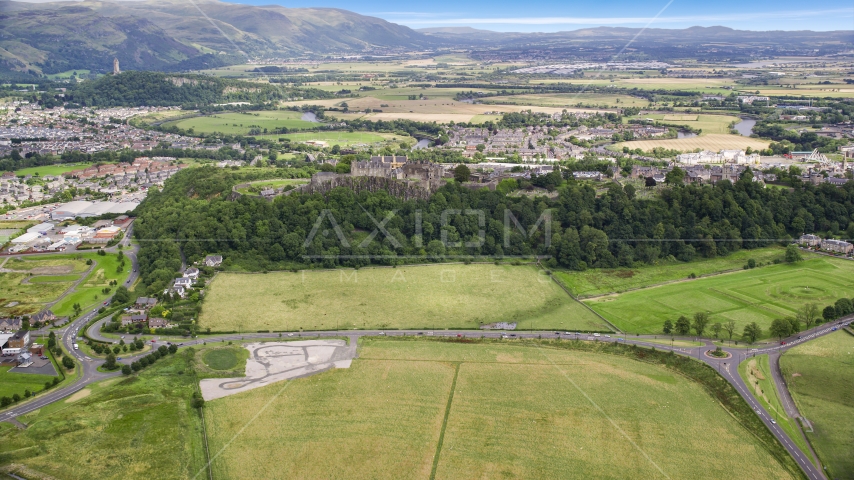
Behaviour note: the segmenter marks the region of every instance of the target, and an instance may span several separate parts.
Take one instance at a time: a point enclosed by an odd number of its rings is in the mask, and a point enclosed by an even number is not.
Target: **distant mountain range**
[[[198,68],[242,61],[247,57],[297,56],[348,52],[355,53],[389,50],[411,50],[434,46],[444,42],[381,19],[338,9],[316,8],[286,8],[278,6],[255,6],[209,1],[166,0],[109,2],[101,1],[30,3],[1,0],[0,5],[0,68],[49,74],[75,69],[109,71],[114,55],[125,69],[169,70],[177,67]]]
[[[637,35],[639,29],[604,27],[552,33],[503,33],[464,27],[449,27],[415,30],[380,19],[339,9],[321,8],[287,8],[275,5],[255,6],[208,0],[99,1],[31,3],[0,0],[0,72],[28,72],[34,74],[49,74],[82,69],[98,72],[110,72],[113,57],[117,57],[123,69],[175,71],[206,68],[243,62],[248,58],[316,56],[332,54],[390,53],[450,47],[499,50],[503,48],[553,49],[558,57],[609,58]],[[854,46],[854,33],[850,31],[826,32],[762,32],[740,31],[722,27],[694,27],[680,30],[648,29],[632,43],[627,53],[646,58],[661,59],[690,56],[695,52],[718,52],[726,58],[745,57],[751,52],[822,55]]]

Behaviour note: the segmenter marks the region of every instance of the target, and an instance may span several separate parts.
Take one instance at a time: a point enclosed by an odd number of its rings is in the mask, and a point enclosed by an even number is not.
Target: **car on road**
[[[379,332],[378,335],[384,336],[386,334],[383,332]]]
[[[775,425],[777,424],[775,423],[777,423],[775,419],[770,419],[770,422]]]
[[[122,357],[117,357],[116,360],[122,360]]]
[[[75,350],[79,350],[77,349],[79,348],[77,343],[74,343],[73,345],[73,349]]]
[[[618,342],[623,342],[624,340],[624,339],[619,337],[615,340]]]
[[[292,337],[295,335],[292,333],[288,333],[287,337],[288,335],[288,337]]]
[[[838,328],[834,327],[833,326],[832,331],[836,331],[837,329]]]
[[[786,345],[787,342],[786,341],[782,341],[781,340],[780,345]]]
[[[598,333],[594,333],[593,336],[596,337],[600,337],[600,334]]]

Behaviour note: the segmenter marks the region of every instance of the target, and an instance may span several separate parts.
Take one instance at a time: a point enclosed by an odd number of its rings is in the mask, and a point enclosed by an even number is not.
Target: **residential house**
[[[181,287],[186,289],[191,288],[193,281],[191,278],[185,277],[181,277],[183,278],[179,278],[175,279],[174,284],[175,287]]]
[[[20,330],[22,327],[22,317],[15,317],[13,318],[0,318],[0,331],[5,332],[12,332]]]
[[[57,318],[55,314],[50,310],[46,310],[33,315],[30,320],[30,324],[42,323],[40,324],[45,324],[54,322]]]
[[[167,320],[163,318],[149,318],[148,323],[149,328],[165,328],[169,325],[168,320]]]
[[[847,242],[839,240],[830,239],[826,239],[821,242],[821,249],[838,253],[847,254],[851,254],[854,250],[854,244]]]
[[[817,246],[821,244],[822,240],[821,238],[815,235],[811,234],[803,234],[799,239],[799,244],[806,245],[812,247]]]
[[[194,267],[190,267],[185,270],[185,271],[183,275],[184,277],[192,279],[194,281],[197,279],[200,273],[199,269]]]
[[[215,267],[221,265],[223,261],[223,256],[209,255],[207,257],[206,255],[204,262],[205,266],[211,267]]]
[[[125,315],[121,317],[121,326],[128,326],[126,325],[141,323],[146,322],[148,316],[144,314],[139,314],[137,315]]]
[[[157,304],[157,299],[152,297],[140,297],[136,299],[135,305],[140,308],[150,308]]]

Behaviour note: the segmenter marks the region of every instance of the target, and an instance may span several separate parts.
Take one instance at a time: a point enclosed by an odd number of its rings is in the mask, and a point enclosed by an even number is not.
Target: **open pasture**
[[[780,368],[799,411],[813,424],[814,431],[805,433],[827,469],[828,478],[854,478],[854,406],[854,336],[841,330],[832,334],[795,347],[780,357]]]
[[[680,315],[691,316],[700,310],[710,314],[712,323],[734,320],[737,336],[749,322],[756,322],[762,327],[764,336],[769,336],[768,329],[774,319],[793,316],[798,308],[808,303],[816,303],[821,306],[835,302],[840,297],[851,298],[854,294],[854,262],[820,256],[795,264],[780,264],[728,274],[704,278],[587,299],[585,303],[620,328],[631,333],[652,334],[661,333],[663,322],[668,319],[674,322]]]
[[[736,470],[749,478],[792,478],[752,435],[731,416],[699,385],[664,367],[616,356],[551,348],[537,343],[525,345],[514,342],[469,344],[421,340],[361,339],[359,356],[347,370],[333,370],[310,377],[275,384],[208,402],[204,410],[211,452],[222,452],[213,462],[214,477],[367,478],[598,478],[603,471],[620,471],[619,478],[673,478],[726,477]]]
[[[753,250],[740,250],[725,256],[688,262],[665,263],[634,268],[604,269],[589,269],[583,272],[562,270],[553,272],[578,298],[624,292],[628,290],[648,287],[659,284],[687,279],[692,273],[697,276],[709,275],[729,271],[741,270],[750,258],[759,263],[769,263],[783,258],[785,251],[780,247],[770,247]]]
[[[90,166],[92,164],[78,163],[68,164],[48,165],[33,167],[28,167],[14,171],[16,176],[36,175],[37,174],[42,177],[47,176],[58,176],[71,171],[76,170],[84,169]]]
[[[650,151],[657,147],[684,152],[690,152],[696,149],[707,150],[715,152],[726,149],[732,149],[745,150],[749,147],[755,150],[764,150],[770,145],[769,141],[739,135],[727,134],[707,134],[691,138],[639,140],[618,143],[613,146],[618,150],[627,147],[633,150],[638,148],[644,151]]]
[[[527,266],[463,265],[435,265],[326,271],[272,272],[266,275],[219,273],[209,287],[200,321],[200,328],[215,331],[279,331],[383,328],[404,329],[478,328],[482,324],[498,322],[517,322],[519,329],[547,329],[610,330],[604,322],[565,293],[561,288],[535,268]]]
[[[217,113],[212,115],[191,118],[169,122],[163,125],[172,126],[187,130],[191,128],[197,133],[249,134],[250,130],[254,128],[262,130],[266,129],[271,130],[284,127],[292,129],[314,128],[318,123],[302,120],[303,113],[286,110],[276,110],[274,111]]]
[[[646,114],[632,118],[641,119],[651,119],[670,124],[684,125],[691,128],[703,130],[700,136],[710,134],[729,134],[729,124],[741,121],[738,117],[727,115],[687,114]]]

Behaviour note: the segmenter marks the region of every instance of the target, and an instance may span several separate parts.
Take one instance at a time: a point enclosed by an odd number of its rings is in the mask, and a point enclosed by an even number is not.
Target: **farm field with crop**
[[[327,142],[329,146],[338,145],[344,147],[359,144],[370,144],[379,143],[392,140],[412,142],[414,140],[409,137],[405,137],[379,133],[358,131],[353,132],[343,131],[335,131],[333,132],[318,132],[292,133],[281,135],[275,135],[270,138],[287,138],[294,142],[319,141]],[[263,138],[267,136],[260,136]]]
[[[360,353],[349,369],[334,370],[306,378],[283,382],[207,402],[205,413],[211,452],[222,452],[213,462],[214,478],[242,476],[261,478],[284,474],[290,478],[481,478],[498,476],[512,478],[561,478],[572,472],[572,477],[593,478],[610,469],[619,469],[621,478],[669,478],[725,477],[737,470],[749,478],[791,478],[791,474],[701,386],[667,368],[619,356],[556,348],[544,343],[493,342],[473,343],[366,338],[360,340]]]
[[[549,106],[556,107],[576,107],[582,105],[588,105],[603,106],[611,108],[639,107],[643,108],[649,106],[649,101],[643,98],[620,94],[611,95],[595,93],[567,93],[563,94],[520,95],[488,97],[489,103],[504,104]]]
[[[610,330],[604,322],[568,295],[545,275],[531,266],[458,265],[436,265],[328,271],[274,272],[264,275],[228,273],[219,273],[209,287],[199,325],[203,330],[224,331],[347,329],[359,328],[426,329],[453,328],[476,329],[482,324],[498,322],[518,322],[518,329],[574,329],[586,331]]]
[[[760,249],[740,250],[725,256],[688,262],[663,263],[659,265],[642,266],[638,268],[602,269],[589,269],[583,272],[562,270],[554,271],[555,276],[575,295],[581,298],[612,293],[621,293],[626,291],[660,284],[688,279],[692,273],[697,276],[711,275],[723,272],[741,270],[750,258],[761,264],[771,263],[776,259],[783,259],[785,251],[780,247],[769,247]],[[813,258],[808,253],[806,258]]]
[[[613,145],[613,149],[620,150],[625,146],[633,150],[639,148],[644,151],[650,151],[657,147],[685,152],[690,152],[696,149],[707,150],[715,152],[726,149],[745,150],[749,147],[755,150],[762,150],[767,148],[771,142],[754,138],[730,134],[705,134],[696,137],[676,139],[638,140],[618,143]]]
[[[620,328],[631,333],[652,334],[661,333],[663,322],[668,319],[674,321],[681,315],[690,316],[699,311],[707,312],[711,317],[711,323],[733,320],[739,335],[748,323],[757,322],[767,337],[769,326],[774,319],[794,316],[795,310],[808,303],[816,303],[821,306],[835,302],[839,297],[854,297],[854,262],[826,257],[815,257],[796,264],[780,264],[744,271],[636,290],[620,294],[600,296],[584,300],[589,306]]]
[[[800,412],[812,423],[814,431],[805,433],[827,469],[828,478],[854,478],[854,439],[854,391],[851,387],[854,383],[854,337],[845,331],[840,331],[792,348],[780,357],[780,367],[788,387]]]
[[[267,129],[271,130],[284,127],[291,129],[313,128],[319,124],[313,122],[301,120],[303,113],[286,110],[267,111],[238,113],[219,113],[207,116],[196,117],[164,123],[165,126],[176,126],[182,129],[192,129],[197,133],[212,133],[217,132],[227,134],[248,134],[251,129],[256,128],[262,130]]]
[[[190,398],[198,386],[194,376],[185,373],[191,369],[187,354],[183,351],[160,360],[153,366],[132,377],[112,379],[90,385],[65,400],[54,403],[21,417],[21,421],[28,425],[26,429],[0,430],[0,465],[19,462],[43,474],[62,479],[191,478],[199,472],[205,473],[205,456],[200,417],[190,405]]]

